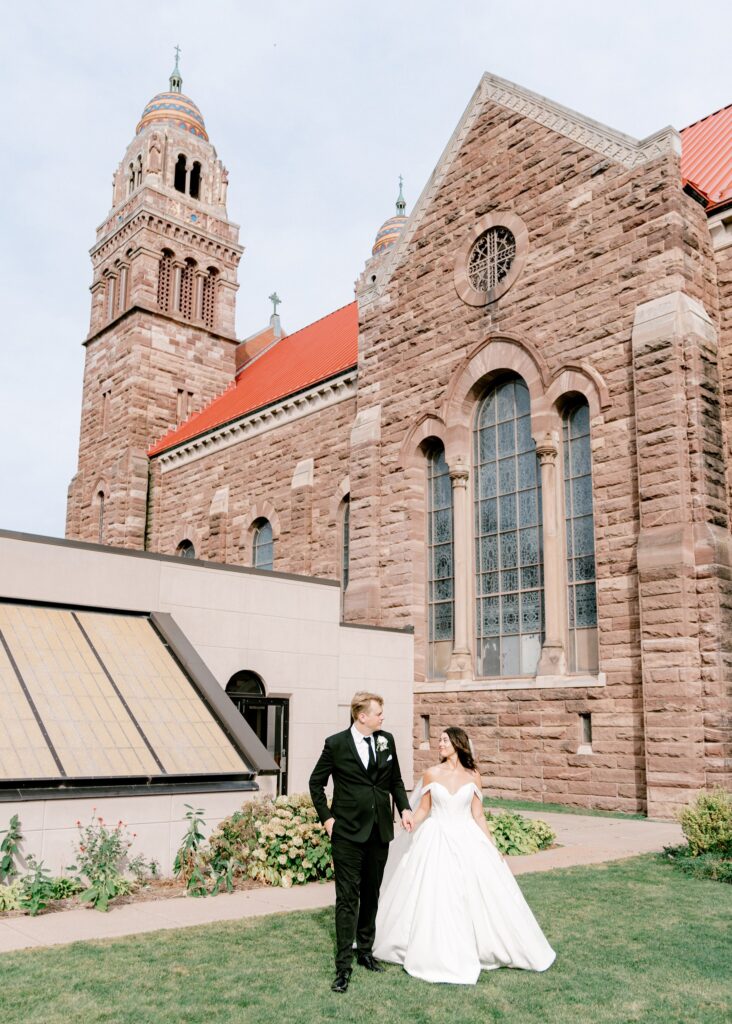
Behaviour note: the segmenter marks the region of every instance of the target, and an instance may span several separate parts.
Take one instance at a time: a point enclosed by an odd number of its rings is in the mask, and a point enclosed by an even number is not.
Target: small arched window
[[[192,198],[198,199],[200,194],[201,176],[201,165],[197,160],[192,164],[190,179],[189,193]]]
[[[226,686],[226,692],[230,697],[243,696],[265,696],[265,688],[261,678],[258,674],[250,670],[240,670],[232,676]]]
[[[142,167],[142,158],[141,154],[137,156],[136,177],[136,186],[139,187],[142,183],[142,176],[143,172]]]
[[[274,559],[274,543],[272,527],[270,521],[263,518],[256,521],[254,525],[252,551],[252,565],[256,568],[272,570]]]
[[[180,292],[180,296],[179,309],[182,316],[187,319],[192,319],[193,313],[194,284],[196,265],[196,261],[189,257],[185,262],[182,272]]]
[[[569,669],[573,672],[598,670],[598,650],[594,531],[589,406],[583,397],[566,408],[563,417],[563,452],[568,595]]]
[[[202,319],[207,327],[212,328],[215,326],[215,300],[218,272],[215,267],[209,267],[206,276],[203,281],[202,310]]]
[[[128,196],[131,195],[134,190],[135,186],[135,171],[134,164],[130,163],[129,167],[128,176]]]
[[[104,544],[105,514],[105,497],[104,493],[101,489],[97,494],[98,508],[98,544]]]
[[[187,162],[185,154],[179,154],[176,163],[174,171],[174,188],[180,192],[185,193],[186,189],[186,184],[187,170],[186,168]]]
[[[186,538],[181,541],[178,545],[175,552],[176,556],[187,559],[196,559],[196,553],[194,545],[191,540]]]
[[[159,265],[159,270],[157,300],[159,308],[164,311],[168,311],[170,307],[170,302],[173,252],[168,249],[163,249]]]

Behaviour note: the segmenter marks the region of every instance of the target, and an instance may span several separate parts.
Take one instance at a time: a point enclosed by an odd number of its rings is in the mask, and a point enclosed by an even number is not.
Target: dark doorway
[[[257,674],[248,670],[244,670],[234,674],[227,685],[226,691],[234,704],[279,766],[277,791],[278,795],[287,794],[287,769],[289,718],[289,699],[285,697],[267,697],[263,682]]]

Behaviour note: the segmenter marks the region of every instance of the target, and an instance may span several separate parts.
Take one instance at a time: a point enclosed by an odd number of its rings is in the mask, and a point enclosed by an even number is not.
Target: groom
[[[412,831],[412,814],[400,773],[393,736],[381,730],[383,718],[383,698],[373,693],[357,692],[351,702],[351,728],[327,738],[321,755],[310,778],[310,794],[319,817],[331,839],[336,889],[336,978],[330,988],[335,992],[347,992],[352,969],[353,943],[356,938],[357,962],[372,972],[384,970],[372,954],[379,892],[388,853],[388,844],[393,838],[392,797],[395,802],[405,829]],[[324,789],[331,775],[334,783],[332,804],[328,807]]]

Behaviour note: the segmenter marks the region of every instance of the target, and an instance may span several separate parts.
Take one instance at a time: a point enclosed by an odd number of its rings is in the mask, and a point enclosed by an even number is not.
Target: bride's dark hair
[[[458,757],[460,763],[467,771],[473,771],[477,769],[476,762],[471,748],[470,741],[466,733],[463,729],[458,727],[448,726],[443,731],[449,739]],[[447,760],[442,758],[441,761]]]

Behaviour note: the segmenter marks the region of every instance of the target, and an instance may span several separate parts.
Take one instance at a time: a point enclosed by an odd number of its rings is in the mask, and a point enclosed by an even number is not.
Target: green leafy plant
[[[505,811],[495,816],[487,809],[485,815],[488,827],[500,852],[507,855],[523,855],[532,854],[551,846],[556,837],[552,829],[543,821],[526,818],[514,811]]]
[[[160,877],[160,866],[156,859],[146,860],[142,854],[138,854],[133,858],[128,861],[127,868],[134,880],[135,886],[142,886],[147,884],[151,880]]]
[[[76,879],[63,876],[57,876],[52,879],[51,884],[51,898],[55,900],[67,899],[77,895],[82,891],[83,885]]]
[[[712,854],[725,858],[732,858],[732,795],[720,788],[707,792],[701,792],[694,803],[685,809],[679,815],[683,831],[693,855]]]
[[[9,884],[0,884],[0,913],[4,912],[17,910],[21,909],[21,900],[23,893],[23,884],[20,879],[16,879]]]
[[[203,831],[205,825],[204,812],[201,808],[194,809],[190,804],[184,804],[188,809],[185,816],[188,822],[188,826],[176,855],[173,866],[174,874],[185,883],[189,895],[196,897],[208,895],[208,886],[207,877],[209,873],[209,867],[204,858],[202,848],[205,838]]]
[[[0,882],[4,880],[8,882],[18,875],[18,868],[16,863],[19,853],[19,845],[22,839],[22,834],[18,815],[16,814],[11,817],[8,828],[1,833],[4,837],[0,843]]]
[[[30,916],[35,916],[47,907],[49,901],[53,899],[53,880],[50,874],[46,869],[43,862],[39,862],[30,854],[26,860],[30,871],[21,880],[20,908],[26,910]]]
[[[715,854],[709,853],[694,855],[689,845],[683,844],[678,846],[665,847],[662,853],[658,855],[661,860],[671,864],[678,870],[687,876],[699,879],[705,879],[732,884],[732,858],[723,858]]]
[[[118,896],[129,894],[134,884],[124,877],[123,871],[126,864],[128,851],[133,842],[121,820],[112,829],[106,826],[101,816],[92,815],[91,823],[83,827],[78,820],[79,839],[76,845],[76,863],[69,869],[77,872],[76,878],[82,885],[81,900],[90,903],[95,909],[106,911],[111,900]]]

